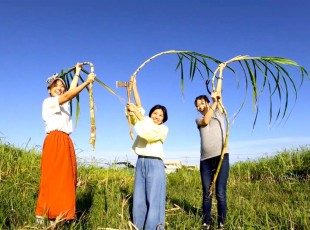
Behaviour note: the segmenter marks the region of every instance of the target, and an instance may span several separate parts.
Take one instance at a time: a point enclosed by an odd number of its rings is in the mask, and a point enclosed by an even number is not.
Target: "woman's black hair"
[[[166,107],[162,105],[156,104],[158,105],[153,106],[150,110],[149,113],[149,117],[151,117],[151,114],[157,109],[161,109],[163,112],[163,123],[167,121],[168,119],[168,113]]]

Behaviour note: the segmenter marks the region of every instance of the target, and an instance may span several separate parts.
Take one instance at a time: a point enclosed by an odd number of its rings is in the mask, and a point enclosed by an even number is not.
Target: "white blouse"
[[[52,131],[57,130],[70,134],[72,133],[72,123],[70,111],[70,106],[69,102],[67,102],[61,105],[59,105],[58,98],[58,96],[54,97],[51,97],[47,98],[43,101],[42,110],[42,117],[44,121],[46,126],[45,129],[46,133],[48,133]]]

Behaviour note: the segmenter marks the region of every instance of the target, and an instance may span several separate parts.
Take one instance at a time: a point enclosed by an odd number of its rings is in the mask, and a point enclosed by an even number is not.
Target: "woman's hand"
[[[87,78],[87,82],[90,83],[94,82],[95,78],[96,78],[96,74],[94,73],[90,73]]]
[[[132,84],[136,84],[136,79],[134,75],[132,75],[130,79],[130,83]]]
[[[127,103],[127,107],[126,105],[127,109],[127,111],[130,112],[135,112],[133,111],[137,108],[136,107],[135,105],[131,103]]]
[[[220,92],[219,94],[216,90],[215,93],[214,91],[211,95],[211,98],[213,102],[218,102],[221,98]]]
[[[78,76],[80,75],[80,72],[82,68],[82,64],[81,63],[77,63],[75,67],[75,75]]]
[[[130,83],[129,87],[133,89],[133,90],[137,90],[136,81],[136,79],[134,75],[132,75],[130,79],[129,85]]]

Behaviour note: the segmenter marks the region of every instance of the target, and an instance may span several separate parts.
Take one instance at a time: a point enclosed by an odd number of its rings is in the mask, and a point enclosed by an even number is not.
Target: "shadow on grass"
[[[79,221],[82,225],[88,221],[88,218],[90,210],[93,204],[93,201],[95,190],[93,187],[94,186],[87,186],[87,188],[83,192],[79,194],[79,197],[76,202],[76,216]]]
[[[132,205],[133,207],[133,193],[129,191],[128,187],[123,187],[125,188],[121,188],[120,191],[125,200],[127,200],[129,214],[131,222],[133,222]]]
[[[188,214],[198,215],[201,216],[202,214],[201,209],[199,208],[197,208],[191,205],[190,203],[183,199],[182,200],[175,198],[170,198],[170,202],[173,204],[175,204],[180,207]]]

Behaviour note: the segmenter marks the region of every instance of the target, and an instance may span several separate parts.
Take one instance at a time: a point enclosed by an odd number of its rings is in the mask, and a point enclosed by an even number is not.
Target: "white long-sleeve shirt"
[[[167,136],[168,132],[168,128],[167,126],[163,124],[159,125],[155,124],[151,118],[147,116],[145,116],[143,120],[139,121],[139,120],[136,122],[134,127],[137,134],[137,136],[134,143],[132,147],[132,150],[138,155],[142,156],[157,157],[161,159],[163,159],[164,155],[163,144]]]

